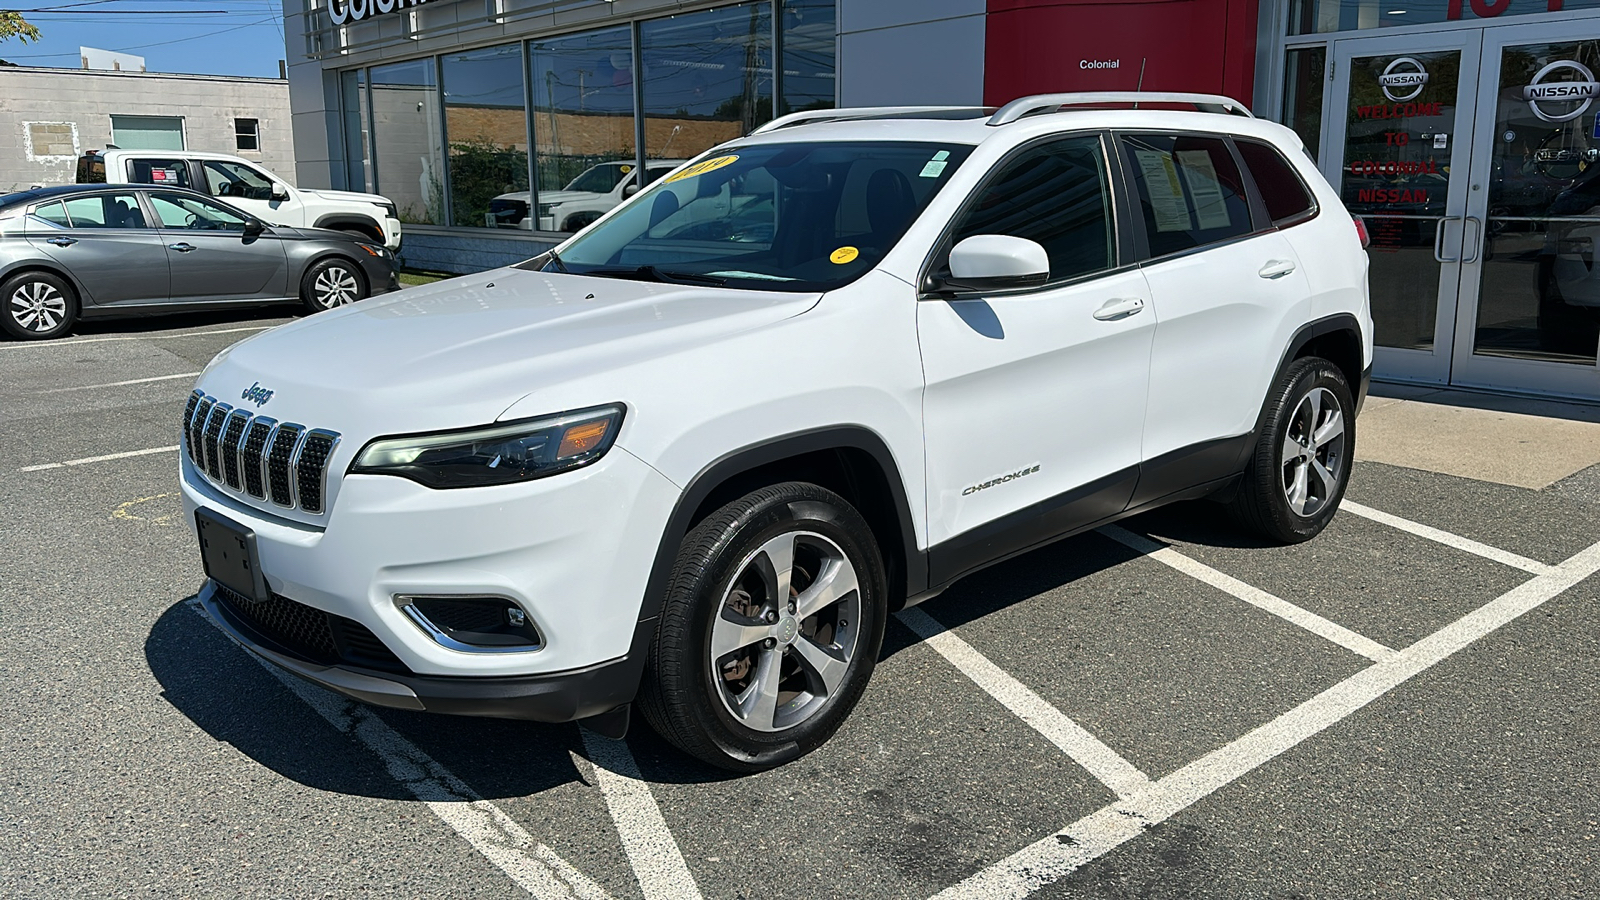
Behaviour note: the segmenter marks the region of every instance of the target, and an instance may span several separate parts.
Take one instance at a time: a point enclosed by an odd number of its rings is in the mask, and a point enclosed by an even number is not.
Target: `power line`
[[[170,40],[120,48],[116,48],[113,52],[123,52],[185,42],[207,38],[276,21],[276,17],[268,17],[237,26]],[[53,58],[77,55],[70,53],[55,53],[53,54],[6,54],[6,59],[30,59]]]

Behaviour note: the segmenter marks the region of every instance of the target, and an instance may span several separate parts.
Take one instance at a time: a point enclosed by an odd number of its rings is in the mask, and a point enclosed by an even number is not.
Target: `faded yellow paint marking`
[[[137,514],[132,510],[142,504],[173,496],[176,492],[166,492],[151,496],[138,498],[119,504],[109,518],[115,520],[134,521],[156,526],[170,526],[175,516],[174,512],[153,516],[145,516]]]

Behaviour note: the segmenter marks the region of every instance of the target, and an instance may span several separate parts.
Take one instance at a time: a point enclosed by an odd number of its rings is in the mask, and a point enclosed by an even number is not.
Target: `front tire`
[[[44,340],[64,336],[74,327],[78,316],[78,299],[71,286],[63,279],[51,273],[34,271],[21,273],[6,280],[0,287],[0,297],[4,305],[0,312],[0,328],[14,338],[24,340]]]
[[[650,726],[680,749],[712,765],[742,773],[765,770],[793,760],[820,746],[834,733],[858,702],[873,672],[884,633],[888,597],[884,569],[874,536],[862,516],[841,497],[816,485],[792,481],[752,492],[712,513],[685,538],[675,564],[638,704]]]
[[[309,311],[313,313],[324,311],[355,302],[367,296],[368,287],[356,263],[341,258],[331,258],[317,262],[303,276],[301,286],[301,299]]]
[[[1229,512],[1240,525],[1273,540],[1286,543],[1302,543],[1318,535],[1333,518],[1349,480],[1355,440],[1354,404],[1347,380],[1339,368],[1323,358],[1307,357],[1296,360],[1282,373],[1271,391],[1257,443]]]

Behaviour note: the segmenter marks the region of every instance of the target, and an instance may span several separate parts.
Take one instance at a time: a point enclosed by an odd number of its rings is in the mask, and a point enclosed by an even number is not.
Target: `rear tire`
[[[793,760],[820,746],[835,732],[860,699],[874,669],[884,633],[887,605],[886,579],[877,544],[867,523],[842,497],[815,485],[790,481],[753,492],[715,511],[685,538],[675,564],[639,698],[639,708],[654,729],[678,748],[714,766],[744,773],[765,770]]]
[[[301,299],[310,312],[315,313],[350,304],[368,296],[368,287],[358,265],[350,260],[337,257],[316,262],[303,276],[301,284]]]
[[[66,280],[49,272],[36,271],[20,273],[6,280],[0,287],[0,328],[14,338],[22,340],[45,340],[60,337],[70,332],[78,318],[79,303],[76,293]]]
[[[1279,376],[1270,393],[1256,446],[1229,511],[1235,521],[1248,530],[1282,543],[1300,543],[1317,536],[1332,519],[1349,481],[1355,440],[1354,404],[1348,383],[1340,368],[1322,358],[1308,357],[1296,360]]]

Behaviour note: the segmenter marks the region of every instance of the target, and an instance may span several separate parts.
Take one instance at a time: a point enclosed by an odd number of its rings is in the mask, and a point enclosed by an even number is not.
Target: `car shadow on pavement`
[[[417,798],[391,775],[382,760],[355,737],[336,728],[291,691],[277,677],[208,622],[188,598],[169,607],[154,624],[145,642],[145,656],[166,700],[209,735],[287,779],[315,789],[367,797],[410,800]],[[568,751],[582,752],[582,740],[574,726],[378,710],[381,720],[488,800],[529,796],[582,779]]]
[[[303,314],[305,308],[295,305],[280,305],[248,307],[122,318],[98,318],[78,321],[68,338],[123,334],[137,334],[232,324],[247,325],[265,322],[274,325]]]

